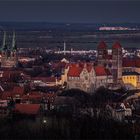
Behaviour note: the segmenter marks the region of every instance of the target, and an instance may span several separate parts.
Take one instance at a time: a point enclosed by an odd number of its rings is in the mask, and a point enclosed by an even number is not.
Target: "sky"
[[[118,0],[120,1],[112,0],[97,0],[99,1],[93,0],[42,0],[0,0],[0,21],[26,21],[57,22],[78,23],[110,23],[135,22],[140,23],[140,1],[138,0],[122,0],[124,1]]]

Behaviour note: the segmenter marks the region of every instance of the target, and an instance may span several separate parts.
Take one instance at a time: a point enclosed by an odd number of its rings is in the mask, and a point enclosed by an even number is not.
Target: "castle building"
[[[106,87],[110,84],[112,84],[113,80],[111,73],[103,66],[92,66],[94,65],[90,63],[86,63],[82,64],[77,63],[75,64],[70,64],[67,73],[67,81],[68,89],[76,88],[80,89],[89,93],[91,93],[97,89],[98,88],[102,86]]]
[[[8,46],[6,40],[6,32],[4,32],[3,43],[1,49],[1,67],[4,68],[12,68],[17,66],[18,60],[17,49],[15,36],[15,32],[13,32],[12,43],[11,47]]]

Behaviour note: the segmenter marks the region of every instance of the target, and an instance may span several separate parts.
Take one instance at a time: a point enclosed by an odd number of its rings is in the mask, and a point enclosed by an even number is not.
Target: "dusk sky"
[[[129,0],[119,1],[111,0],[113,1],[101,0],[97,1],[93,0],[88,1],[84,0],[75,0],[77,1],[71,0],[55,0],[49,1],[41,0],[43,1],[35,0],[29,0],[31,1],[23,0],[16,1],[14,0],[0,0],[0,21],[36,21],[57,22],[67,22],[98,23],[102,23],[109,22],[107,23],[116,22],[139,22],[140,24],[140,1],[135,1]]]

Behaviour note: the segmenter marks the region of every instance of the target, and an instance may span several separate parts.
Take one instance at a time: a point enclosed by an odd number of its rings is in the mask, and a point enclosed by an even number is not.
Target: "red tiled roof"
[[[103,41],[101,41],[98,46],[98,49],[106,49],[107,47],[106,43]]]
[[[13,90],[13,94],[17,94],[22,95],[24,94],[24,87],[16,86],[14,86]]]
[[[16,112],[21,114],[32,115],[37,115],[39,111],[40,107],[40,105],[38,104],[16,104],[15,109]]]
[[[123,59],[122,66],[125,67],[135,67],[136,65],[135,60],[129,59]]]
[[[73,65],[73,63],[69,65],[69,67],[68,76],[75,77],[79,77],[81,72],[82,72],[83,68],[86,67],[87,71],[90,72],[92,70],[93,66],[93,64],[89,63],[82,63],[80,62],[76,64],[74,63]]]
[[[84,69],[78,66],[74,65],[69,67],[68,76],[75,77],[79,77],[81,72],[82,72],[82,69]]]
[[[12,96],[12,92],[8,91],[4,91],[1,96],[2,101],[3,100],[6,100],[10,97]]]
[[[95,66],[95,70],[96,76],[103,76],[107,75],[106,72],[105,68],[102,66]]]
[[[135,65],[136,67],[140,67],[140,58],[137,58],[135,61]]]
[[[114,49],[118,49],[122,48],[121,44],[117,41],[117,43],[116,41],[112,47]]]
[[[140,58],[131,59],[127,58],[125,58],[124,60],[123,58],[122,65],[124,67],[140,67]]]

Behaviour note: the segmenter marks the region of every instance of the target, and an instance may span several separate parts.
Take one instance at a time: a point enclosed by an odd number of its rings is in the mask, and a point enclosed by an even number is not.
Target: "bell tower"
[[[105,42],[103,41],[101,41],[98,46],[97,49],[97,54],[98,52],[97,56],[98,60],[98,64],[104,66],[106,62],[106,60],[108,53],[107,46]]]
[[[121,81],[122,77],[122,47],[119,42],[116,42],[112,47],[112,71],[114,79],[114,82],[118,82]]]

